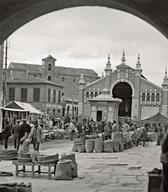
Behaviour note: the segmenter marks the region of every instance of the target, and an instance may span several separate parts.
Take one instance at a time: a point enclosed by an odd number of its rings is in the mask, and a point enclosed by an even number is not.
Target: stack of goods
[[[31,156],[30,153],[25,153],[21,152],[23,153],[19,153],[17,157],[17,160],[20,162],[26,163],[27,162],[32,162]]]
[[[81,152],[79,153],[85,152],[85,139],[83,138],[74,138],[74,144],[72,150],[74,152]]]
[[[74,178],[78,176],[77,166],[78,166],[77,162],[76,161],[75,154],[73,153],[69,153],[71,154],[62,154],[60,159],[63,160],[71,160],[72,166],[72,178]]]
[[[114,148],[113,143],[113,141],[109,140],[105,140],[104,143],[104,147],[103,151],[109,153],[109,152],[113,152],[113,146]]]
[[[3,183],[5,184],[0,184],[0,191],[5,192],[32,192],[32,187],[31,183],[23,184],[25,183],[16,184],[18,183]]]
[[[86,140],[85,144],[85,148],[87,153],[92,153],[94,149],[94,139],[90,139]]]
[[[113,146],[114,152],[119,152],[123,150],[124,149],[123,144],[123,134],[120,132],[113,132],[112,135]]]
[[[54,155],[44,155],[40,154],[42,155],[37,155],[37,161],[39,164],[43,164],[56,163],[58,161],[58,157],[59,157],[58,153]]]
[[[0,160],[13,160],[17,158],[17,151],[15,150],[0,150]]]
[[[103,140],[100,138],[96,138],[98,139],[95,139],[94,151],[97,153],[99,153],[103,152]]]

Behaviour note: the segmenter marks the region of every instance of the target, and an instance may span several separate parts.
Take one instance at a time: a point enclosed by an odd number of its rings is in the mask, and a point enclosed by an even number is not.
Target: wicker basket
[[[37,155],[37,162],[42,164],[49,163],[54,163],[58,161],[58,159],[59,155],[57,154],[55,155],[49,155],[51,156],[43,155]]]

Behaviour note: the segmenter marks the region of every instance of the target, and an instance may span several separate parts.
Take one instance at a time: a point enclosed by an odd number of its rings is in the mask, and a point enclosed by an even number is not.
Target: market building
[[[116,117],[112,119],[112,113],[110,118],[108,107],[109,105],[108,101],[106,104],[106,110],[94,107],[93,105],[93,101],[97,102],[96,106],[101,106],[103,101],[98,101],[100,96],[106,88],[106,97],[111,98],[111,100],[118,98],[123,101],[119,104],[118,113],[118,119],[122,120],[133,121],[137,121],[145,119],[158,113],[160,113],[165,116],[168,116],[168,82],[167,71],[165,71],[165,75],[162,86],[158,86],[146,79],[142,74],[142,69],[140,60],[140,56],[138,54],[138,59],[135,68],[133,68],[126,64],[125,54],[124,51],[121,60],[121,64],[117,65],[114,71],[111,67],[110,55],[108,56],[108,60],[106,64],[105,72],[105,76],[89,84],[85,84],[85,78],[83,73],[78,83],[79,87],[79,116],[86,117],[92,117],[95,121],[104,120],[116,120]]]

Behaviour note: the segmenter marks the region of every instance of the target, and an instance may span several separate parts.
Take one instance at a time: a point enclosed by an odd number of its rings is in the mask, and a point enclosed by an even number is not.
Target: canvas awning
[[[42,115],[43,113],[39,110],[29,103],[20,102],[16,101],[14,101],[6,105],[3,109],[3,110],[10,111],[26,112],[29,112],[31,114],[37,114]]]
[[[164,124],[168,124],[168,117],[163,115],[159,113],[158,113],[154,115],[145,119],[143,119],[142,118],[141,123],[155,123],[158,124],[156,123]]]

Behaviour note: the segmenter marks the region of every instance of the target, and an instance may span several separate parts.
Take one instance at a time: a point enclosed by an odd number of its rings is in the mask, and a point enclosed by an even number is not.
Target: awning
[[[30,114],[38,114],[42,115],[43,113],[39,110],[29,103],[20,102],[16,101],[14,101],[6,105],[3,109],[4,110],[11,111],[30,112]]]
[[[158,124],[156,123],[164,124],[168,124],[168,117],[163,115],[159,113],[158,113],[154,115],[145,119],[143,119],[142,118],[141,123],[155,123]]]

